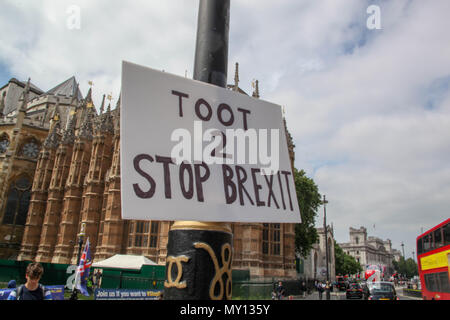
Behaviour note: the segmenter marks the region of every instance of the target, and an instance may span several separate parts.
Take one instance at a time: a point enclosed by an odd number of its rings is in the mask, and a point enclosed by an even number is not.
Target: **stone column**
[[[96,127],[92,144],[92,154],[88,173],[87,173],[85,186],[83,196],[83,204],[81,212],[81,222],[85,224],[86,239],[89,238],[91,246],[91,255],[94,256],[96,251],[96,247],[98,243],[98,237],[102,212],[103,198],[105,182],[105,175],[107,171],[111,166],[112,156],[111,150],[114,131],[110,109],[108,112],[101,115]]]
[[[126,226],[127,224],[121,217],[120,169],[120,140],[119,115],[117,115],[116,122],[116,126],[113,145],[113,155],[112,164],[107,178],[108,182],[108,190],[106,199],[104,200],[106,205],[103,222],[101,243],[97,244],[95,259],[99,261],[124,252],[126,247],[126,239],[125,234],[127,230]]]
[[[78,247],[77,242],[77,233],[80,220],[80,212],[82,203],[83,187],[84,183],[89,167],[91,154],[92,136],[92,114],[88,112],[76,137],[74,147],[69,173],[65,187],[64,199],[57,244],[55,250],[52,262],[65,264],[76,263],[76,257],[72,260],[74,248]]]
[[[22,241],[21,250],[18,257],[18,260],[32,260],[35,258],[39,245],[41,236],[42,226],[44,219],[48,197],[48,192],[52,176],[55,161],[56,153],[60,140],[59,132],[60,128],[59,122],[57,122],[51,131],[44,143],[43,148],[40,152],[36,168],[34,180],[31,192],[31,197],[27,220]]]
[[[62,207],[64,195],[64,188],[69,172],[72,157],[74,136],[75,132],[75,116],[70,121],[68,128],[64,133],[60,145],[57,150],[50,183],[48,191],[47,203],[41,234],[40,241],[36,257],[36,261],[49,263],[52,262],[53,254],[58,234],[60,224]]]

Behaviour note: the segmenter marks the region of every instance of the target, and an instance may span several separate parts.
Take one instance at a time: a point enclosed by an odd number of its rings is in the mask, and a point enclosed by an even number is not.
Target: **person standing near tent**
[[[100,270],[101,269],[96,269],[96,272],[95,270],[93,281],[94,279],[94,287],[96,288],[100,288],[101,284],[101,280],[102,274]]]
[[[41,264],[35,262],[28,265],[26,270],[26,274],[25,276],[27,280],[25,284],[18,287],[17,290],[13,290],[9,295],[7,300],[52,300],[52,296],[50,291],[45,289],[45,287],[39,283],[40,280],[43,274],[44,270]]]

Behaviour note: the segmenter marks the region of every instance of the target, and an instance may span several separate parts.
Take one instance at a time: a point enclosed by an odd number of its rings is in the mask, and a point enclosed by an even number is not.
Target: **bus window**
[[[441,272],[437,274],[438,281],[440,284],[440,286],[441,292],[448,293],[450,293],[450,284],[448,272]]]
[[[438,273],[424,274],[425,282],[426,289],[432,292],[437,292],[450,293],[450,290],[449,277],[447,272],[442,272]]]
[[[434,232],[432,232],[429,234],[430,240],[430,250],[433,250],[437,248],[435,244],[434,237]]]
[[[431,249],[431,234],[430,234],[423,236],[423,249],[424,253],[430,251]]]
[[[442,229],[440,228],[434,231],[434,248],[436,249],[442,247]]]
[[[442,227],[443,231],[444,243],[444,245],[450,245],[450,223],[449,223]]]
[[[440,291],[438,287],[439,284],[434,273],[430,273],[432,274],[425,274],[424,276],[427,290],[433,292],[438,292]]]
[[[418,255],[421,255],[423,252],[423,242],[422,238],[419,238],[417,241],[417,249]]]

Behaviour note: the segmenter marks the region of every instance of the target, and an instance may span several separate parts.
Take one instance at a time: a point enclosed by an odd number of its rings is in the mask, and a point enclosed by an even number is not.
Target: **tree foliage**
[[[394,260],[392,263],[396,271],[400,274],[404,275],[408,278],[411,278],[417,275],[418,275],[418,267],[416,261],[411,258],[409,258],[405,260],[404,257],[400,257],[400,259],[398,262]]]
[[[315,225],[315,219],[317,215],[317,211],[321,204],[321,196],[319,193],[318,188],[313,179],[307,177],[305,171],[294,169],[294,177],[296,190],[302,221],[302,223],[295,225],[295,244],[296,250],[301,256],[306,257],[310,251],[314,243],[318,242],[318,237]]]
[[[336,274],[344,275],[349,274],[355,274],[360,272],[363,270],[362,267],[359,262],[357,262],[355,258],[350,255],[346,254],[339,245],[338,245],[335,240],[334,244],[335,248],[335,266]]]

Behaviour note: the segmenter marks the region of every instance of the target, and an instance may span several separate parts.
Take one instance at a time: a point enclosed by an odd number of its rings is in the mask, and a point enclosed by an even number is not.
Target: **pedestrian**
[[[19,286],[17,289],[12,291],[6,300],[52,300],[52,296],[50,291],[45,289],[45,287],[39,283],[44,271],[42,264],[33,262],[27,266],[25,277],[27,281],[24,285]]]
[[[327,281],[325,285],[326,296],[326,300],[330,300],[330,292],[331,290],[329,281]]]
[[[279,283],[276,292],[277,290],[277,296],[278,300],[282,300],[284,298],[285,294],[285,290],[283,286],[281,280]]]
[[[98,268],[94,274],[94,280],[95,288],[100,288],[101,284],[101,280],[102,274],[99,269]]]
[[[322,300],[323,290],[324,292],[324,287],[322,283],[320,282],[318,282],[317,287],[317,288],[319,295],[319,300]]]
[[[308,280],[307,287],[307,293],[309,296],[312,292],[311,282],[309,281]]]
[[[304,281],[302,282],[302,286],[301,288],[303,297],[306,297],[306,285]]]

